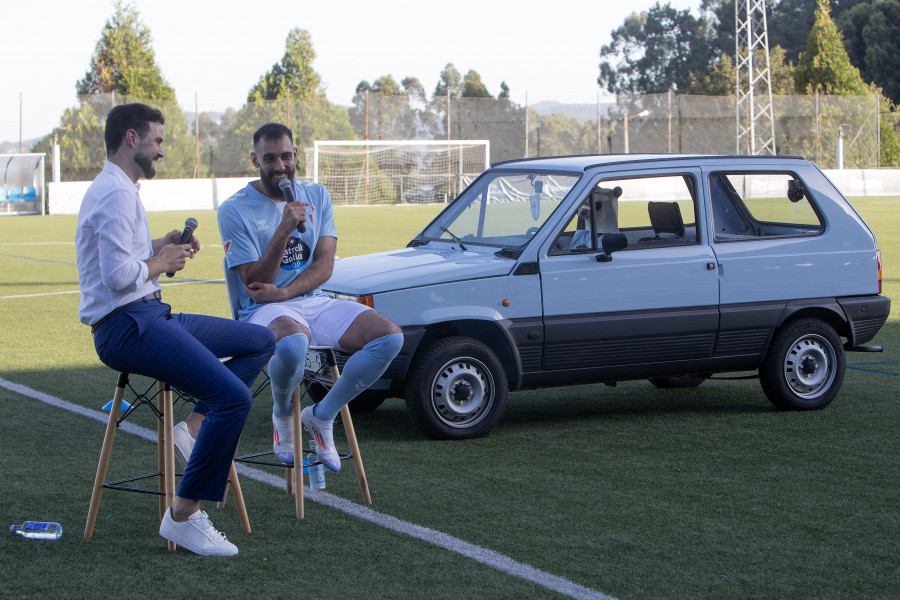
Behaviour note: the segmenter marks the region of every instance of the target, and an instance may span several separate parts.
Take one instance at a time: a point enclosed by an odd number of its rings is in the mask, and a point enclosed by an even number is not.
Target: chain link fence
[[[52,181],[50,153],[55,139],[60,148],[60,177],[62,181],[90,181],[102,167],[105,156],[103,132],[104,118],[113,105],[141,100],[162,110],[166,118],[166,158],[157,164],[158,178],[250,177],[258,173],[250,159],[253,132],[266,121],[285,122],[294,132],[299,151],[298,178],[310,174],[307,151],[315,140],[490,140],[490,162],[536,156],[608,153],[662,153],[747,154],[746,149],[738,148],[735,97],[691,96],[668,94],[622,97],[613,102],[597,103],[595,117],[571,116],[562,113],[540,114],[532,107],[520,106],[506,99],[458,99],[438,98],[432,101],[406,96],[383,96],[371,93],[357,95],[350,107],[337,106],[323,99],[265,101],[222,112],[186,111],[174,102],[147,101],[113,95],[98,95],[82,98],[78,105],[65,111],[58,128],[31,151],[47,153],[47,181]],[[826,168],[838,167],[838,146],[842,144],[844,168],[879,168],[879,127],[881,118],[894,119],[895,113],[879,113],[879,96],[777,96],[773,98],[775,121],[775,141],[777,154],[803,156]]]

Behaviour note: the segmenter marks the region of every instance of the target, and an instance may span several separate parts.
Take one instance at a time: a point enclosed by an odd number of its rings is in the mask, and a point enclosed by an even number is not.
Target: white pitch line
[[[612,597],[564,578],[540,570],[506,556],[439,531],[404,521],[349,501],[329,493],[304,486],[304,496],[313,501],[403,535],[409,536],[458,554],[511,576],[517,577],[569,597],[581,600],[617,600]],[[108,415],[103,412],[86,408],[4,379],[0,377],[0,386],[13,392],[103,423],[108,423]],[[284,488],[284,478],[239,463],[236,468],[241,475],[280,489]],[[149,429],[122,421],[118,429],[156,444],[157,433]]]
[[[14,299],[29,298],[49,296],[62,295],[76,294],[80,293],[80,290],[74,290],[72,291],[63,291],[42,293],[30,294],[15,295],[9,296],[0,296],[0,300]]]
[[[78,294],[81,290],[72,290],[68,291],[64,291],[41,293],[6,296],[0,296],[0,300],[30,298],[60,295]],[[213,280],[189,281],[168,283],[162,286],[163,290],[168,287],[212,283],[224,283],[224,279],[215,279]]]
[[[0,246],[75,246],[74,240],[73,242],[0,242]]]

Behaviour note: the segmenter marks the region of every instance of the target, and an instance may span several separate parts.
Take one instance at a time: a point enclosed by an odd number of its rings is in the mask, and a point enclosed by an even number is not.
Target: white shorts
[[[339,340],[357,317],[362,313],[371,309],[365,305],[342,300],[336,300],[322,296],[300,298],[282,303],[266,304],[254,312],[250,319],[250,323],[267,326],[275,319],[281,316],[288,316],[308,328],[311,334],[311,345],[327,346],[339,348]]]

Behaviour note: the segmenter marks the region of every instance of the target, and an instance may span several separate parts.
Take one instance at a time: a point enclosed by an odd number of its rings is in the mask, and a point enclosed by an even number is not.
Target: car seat
[[[685,233],[685,229],[680,210],[677,202],[658,202],[650,201],[648,205],[649,218],[655,234],[655,239],[662,239],[660,234],[673,234],[675,239],[680,239],[684,237]]]

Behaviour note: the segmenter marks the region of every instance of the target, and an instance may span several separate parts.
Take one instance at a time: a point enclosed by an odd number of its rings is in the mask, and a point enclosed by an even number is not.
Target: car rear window
[[[719,242],[743,241],[776,236],[796,236],[817,235],[823,230],[824,224],[803,183],[796,175],[789,173],[712,173],[708,179],[713,217],[714,241]]]

